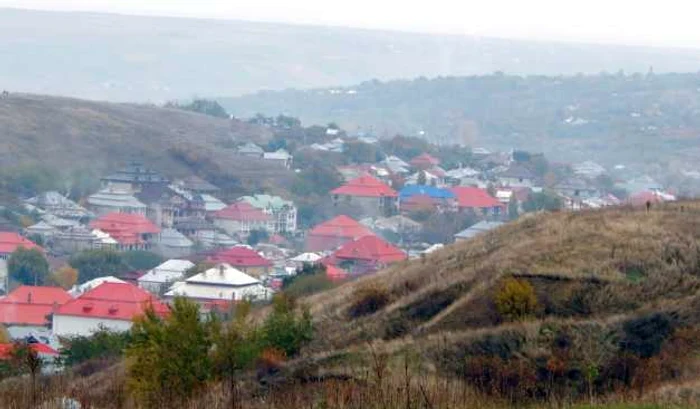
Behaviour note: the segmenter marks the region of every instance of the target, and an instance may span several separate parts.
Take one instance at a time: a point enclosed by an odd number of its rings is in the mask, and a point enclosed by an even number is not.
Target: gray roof
[[[124,168],[111,175],[106,176],[102,178],[103,181],[114,182],[121,182],[142,184],[155,183],[169,183],[168,179],[164,177],[154,170],[147,168],[141,164],[136,162],[133,162]]]
[[[108,188],[100,191],[88,197],[87,201],[89,205],[93,206],[104,207],[127,208],[131,208],[146,209],[147,206],[141,202],[128,192],[111,189]]]
[[[177,248],[188,248],[193,246],[193,242],[188,238],[184,235],[176,230],[171,228],[167,228],[162,230],[160,237],[160,244],[166,247]]]
[[[536,177],[531,170],[524,166],[520,164],[514,163],[506,170],[499,175],[499,177],[509,178],[524,179],[533,179]]]
[[[264,152],[263,148],[251,142],[249,142],[239,147],[238,150],[237,150],[239,154],[257,154],[262,155]]]
[[[503,225],[503,222],[493,221],[480,221],[474,225],[456,234],[454,238],[461,239],[469,239],[477,236],[483,233],[494,229]]]
[[[178,182],[178,184],[182,185],[185,189],[200,193],[209,193],[221,190],[216,186],[201,178],[197,176],[192,175]]]

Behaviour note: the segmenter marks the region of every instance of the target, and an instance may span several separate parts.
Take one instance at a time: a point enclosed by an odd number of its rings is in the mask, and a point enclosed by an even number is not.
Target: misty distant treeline
[[[228,111],[237,116],[246,116],[258,112],[269,114],[283,113],[298,117],[305,123],[325,123],[333,120],[349,131],[358,130],[383,136],[396,134],[421,135],[440,143],[458,143],[504,148],[528,148],[554,154],[563,159],[596,158],[608,163],[630,161],[668,160],[680,154],[698,153],[698,138],[700,128],[700,75],[695,73],[683,74],[655,74],[651,67],[647,73],[626,74],[622,72],[571,76],[516,76],[497,73],[487,76],[423,78],[386,82],[370,81],[351,87],[302,91],[263,92],[244,97],[218,100]]]

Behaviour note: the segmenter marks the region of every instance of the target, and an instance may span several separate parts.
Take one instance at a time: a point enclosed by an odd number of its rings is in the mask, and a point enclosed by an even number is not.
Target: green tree
[[[124,260],[121,254],[111,250],[99,250],[88,250],[77,253],[70,257],[69,261],[69,265],[79,271],[79,282],[83,283],[98,277],[120,274],[129,271],[131,268]]]
[[[425,171],[421,170],[418,175],[417,180],[417,184],[423,186],[427,184],[427,176]]]
[[[163,262],[163,258],[157,254],[152,252],[141,250],[134,250],[121,253],[123,261],[134,270],[149,270],[159,265]]]
[[[130,332],[114,332],[101,327],[90,336],[78,336],[69,338],[64,342],[64,347],[61,351],[61,357],[62,361],[66,366],[71,367],[88,361],[97,359],[104,360],[116,359],[120,358],[129,344],[131,337]]]
[[[550,211],[555,211],[561,209],[562,205],[561,200],[556,196],[550,193],[544,192],[537,192],[529,195],[528,199],[523,203],[523,210],[526,212],[534,212],[543,210]]]
[[[279,350],[285,353],[286,357],[292,357],[299,353],[302,346],[312,340],[313,336],[313,327],[310,313],[305,309],[299,314],[295,302],[292,298],[282,294],[277,294],[273,300],[273,310],[266,318],[261,328],[262,334],[262,344],[264,348],[269,348]]]
[[[189,111],[220,118],[229,118],[230,116],[226,111],[217,101],[204,99],[196,99],[188,104],[183,105],[176,101],[166,103],[166,107]]]
[[[519,204],[518,200],[515,196],[514,194],[513,194],[510,199],[508,205],[508,214],[509,220],[516,220],[519,216]]]
[[[218,377],[227,382],[230,396],[232,403],[231,407],[236,407],[238,398],[236,377],[241,372],[252,368],[261,351],[260,332],[248,319],[250,304],[243,301],[236,306],[234,321],[222,324],[217,321],[212,322],[212,329],[214,345],[212,360],[214,369]]]
[[[251,246],[254,246],[261,242],[267,241],[269,238],[269,233],[265,230],[251,230],[249,235],[247,239],[247,244]]]
[[[126,352],[128,365],[128,388],[144,407],[171,407],[189,398],[204,387],[212,375],[212,365],[209,353],[212,345],[212,323],[200,321],[200,312],[197,305],[183,298],[177,298],[168,317],[162,320],[151,309],[142,317],[136,319],[132,328],[132,340]]]
[[[20,283],[28,285],[41,285],[47,282],[49,278],[49,265],[42,252],[36,249],[27,249],[20,247],[10,255],[8,262],[8,272],[11,279]]]
[[[356,164],[371,163],[377,163],[385,158],[377,146],[358,141],[346,142],[343,149],[343,155],[347,158],[348,162]]]

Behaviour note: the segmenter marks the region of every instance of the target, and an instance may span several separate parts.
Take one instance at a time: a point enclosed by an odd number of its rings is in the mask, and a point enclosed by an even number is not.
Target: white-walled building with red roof
[[[118,243],[118,248],[122,250],[130,250],[149,249],[151,241],[157,241],[161,230],[152,222],[144,216],[140,214],[117,213],[113,212],[105,215],[91,222],[90,227],[98,230],[107,234]]]
[[[53,314],[53,333],[60,337],[75,336],[86,336],[103,327],[109,330],[120,332],[129,330],[133,323],[133,319],[144,314],[147,308],[152,307],[156,314],[166,316],[169,312],[169,308],[150,293],[132,284],[106,282],[59,307]]]
[[[273,266],[273,262],[267,259],[254,250],[243,246],[235,246],[227,249],[219,251],[210,256],[208,260],[215,263],[226,263],[250,275],[257,277],[268,274]]]
[[[13,326],[45,328],[49,325],[50,315],[60,306],[71,300],[71,296],[66,291],[59,287],[33,286],[23,285],[15,289],[6,296],[0,300],[0,323],[6,327],[15,327]]]
[[[349,181],[345,184],[331,191],[331,194],[335,205],[341,205],[352,206],[360,208],[365,216],[373,216],[373,217],[385,215],[396,207],[398,195],[397,192],[385,183],[374,177],[369,175],[364,175]]]
[[[248,201],[243,200],[236,202],[213,214],[212,218],[214,225],[224,230],[227,234],[235,236],[247,236],[252,230],[263,230],[271,233],[275,232],[275,220],[273,216],[251,205]]]
[[[487,190],[475,187],[459,186],[450,189],[455,196],[459,210],[463,211],[468,210],[474,211],[482,214],[486,216],[495,216],[506,213],[506,205],[502,203],[496,198],[490,195]]]
[[[391,264],[405,260],[408,258],[407,254],[402,250],[388,242],[376,236],[365,236],[361,238],[344,244],[329,257],[325,262],[334,265],[347,268],[351,273],[364,273],[373,272],[383,268]]]

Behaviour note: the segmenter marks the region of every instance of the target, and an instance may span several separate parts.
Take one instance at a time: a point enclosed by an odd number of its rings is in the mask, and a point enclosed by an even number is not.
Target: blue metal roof
[[[446,199],[455,198],[455,196],[450,190],[431,186],[423,185],[406,185],[399,193],[400,199],[405,199],[413,196],[420,195],[427,195],[432,198],[437,199]]]

